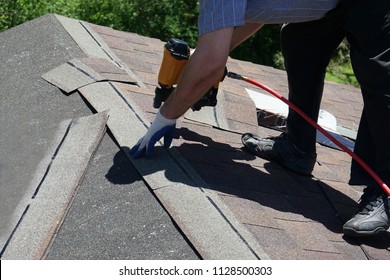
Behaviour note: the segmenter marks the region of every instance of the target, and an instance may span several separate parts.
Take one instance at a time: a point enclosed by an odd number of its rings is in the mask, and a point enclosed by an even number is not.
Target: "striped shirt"
[[[335,8],[340,0],[200,0],[200,11],[198,23],[199,31],[200,36],[221,28],[242,26],[247,22],[252,22],[268,24],[277,24],[297,22],[302,22],[314,20],[322,18],[329,11]]]

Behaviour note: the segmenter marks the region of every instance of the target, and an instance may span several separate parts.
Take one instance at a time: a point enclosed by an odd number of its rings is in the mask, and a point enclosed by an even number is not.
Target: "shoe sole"
[[[343,228],[343,231],[344,235],[352,237],[367,237],[374,236],[380,234],[381,234],[387,231],[387,229],[381,228],[377,228],[371,231],[358,231],[352,228]]]
[[[254,151],[244,145],[245,149],[252,154],[254,154],[266,160],[276,162],[286,169],[295,173],[306,177],[310,177],[312,176],[312,172],[304,172],[296,169],[285,164],[276,157],[273,157],[269,155],[258,150]],[[292,166],[297,167],[295,166],[299,166],[298,164],[294,163]]]
[[[248,152],[269,161],[273,161],[276,162],[286,169],[302,176],[311,177],[312,175],[313,168],[308,168],[304,167],[302,168],[302,164],[300,164],[300,160],[298,160],[293,163],[286,164],[284,161],[282,161],[277,157],[268,154],[259,149],[251,148],[252,145],[248,144],[247,144],[251,138],[252,139],[259,140],[257,136],[251,133],[246,133],[242,135],[241,140],[244,147]],[[308,164],[303,164],[303,165],[307,165]],[[310,171],[305,171],[308,170]]]

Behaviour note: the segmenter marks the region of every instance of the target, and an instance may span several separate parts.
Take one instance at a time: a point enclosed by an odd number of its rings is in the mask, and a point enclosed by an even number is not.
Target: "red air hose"
[[[231,72],[229,72],[227,76],[234,79],[243,80],[265,90],[273,95],[285,103],[302,117],[314,127],[322,133],[345,152],[349,154],[372,178],[376,181],[385,192],[386,194],[390,196],[390,189],[376,173],[357,155],[341,143],[334,137],[324,129],[320,126],[299,108],[283,96],[277,92],[266,86],[250,78]]]

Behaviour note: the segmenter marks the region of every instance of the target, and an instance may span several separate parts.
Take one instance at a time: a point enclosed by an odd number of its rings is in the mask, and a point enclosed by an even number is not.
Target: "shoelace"
[[[360,200],[359,207],[359,213],[362,214],[367,215],[372,211],[373,211],[375,207],[384,202],[383,201],[382,195],[378,195],[371,193],[370,193],[365,190]]]

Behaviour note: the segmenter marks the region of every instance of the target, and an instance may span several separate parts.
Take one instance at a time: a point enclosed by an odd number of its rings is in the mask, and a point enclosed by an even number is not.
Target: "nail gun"
[[[190,57],[190,49],[187,43],[181,39],[171,38],[164,46],[164,53],[158,76],[158,81],[159,87],[156,87],[155,92],[155,96],[153,104],[153,108],[159,108],[166,100],[173,91],[183,70]],[[191,107],[193,111],[198,111],[205,106],[217,106],[217,96],[219,84],[223,80],[227,73],[227,69],[225,67],[225,73],[221,79],[206,92],[200,100]]]

